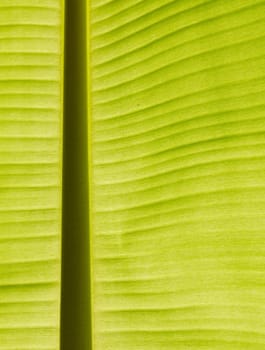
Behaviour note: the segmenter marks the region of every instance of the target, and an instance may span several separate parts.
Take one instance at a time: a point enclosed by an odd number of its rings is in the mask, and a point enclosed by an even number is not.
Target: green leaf
[[[60,288],[61,192],[62,134],[61,130],[62,116],[63,59],[63,0],[1,0],[0,5],[0,183],[0,350],[52,350],[59,349]]]
[[[259,0],[145,0],[92,0],[89,9],[89,52],[90,154],[90,197],[93,328],[93,350],[135,350],[264,349],[265,256],[264,239],[265,215],[265,106],[265,1]]]

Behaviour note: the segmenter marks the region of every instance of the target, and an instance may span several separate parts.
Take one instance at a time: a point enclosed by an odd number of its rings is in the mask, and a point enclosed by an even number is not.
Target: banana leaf
[[[92,305],[92,334],[94,350],[203,350],[265,349],[265,271],[265,170],[265,1],[257,0],[126,0],[91,0],[88,6],[88,48],[90,183],[90,222]]]
[[[63,0],[1,0],[0,5],[0,350],[59,350],[61,242],[61,205],[62,131],[63,45]]]

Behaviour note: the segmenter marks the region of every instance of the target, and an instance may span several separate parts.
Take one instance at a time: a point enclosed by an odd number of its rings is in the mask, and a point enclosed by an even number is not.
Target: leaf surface
[[[179,1],[175,0],[152,1],[128,0],[92,0],[89,9],[90,148],[91,252],[93,295],[93,334],[94,350],[134,350],[263,349],[265,342],[265,320],[264,313],[265,291],[264,255],[265,167],[265,58],[265,2],[261,0],[210,1],[204,0]]]
[[[61,125],[62,121],[63,51],[63,2],[58,0],[1,0],[0,5],[0,350],[59,350],[60,287],[61,235],[61,150],[62,140]]]

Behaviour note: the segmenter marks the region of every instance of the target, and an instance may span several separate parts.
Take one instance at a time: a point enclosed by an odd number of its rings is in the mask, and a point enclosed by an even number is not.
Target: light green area
[[[63,2],[59,0],[0,0],[0,7],[0,350],[59,350],[60,289],[61,210],[62,114],[63,59]]]
[[[89,36],[90,126],[90,179],[93,304],[93,350],[244,350],[264,349],[265,343],[265,114],[265,0],[92,0],[88,10],[90,18]]]

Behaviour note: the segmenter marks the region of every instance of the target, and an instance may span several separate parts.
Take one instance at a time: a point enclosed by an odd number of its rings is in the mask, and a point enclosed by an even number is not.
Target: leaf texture
[[[61,127],[62,117],[63,31],[63,2],[59,0],[0,0],[0,7],[0,350],[59,350],[60,263],[61,183],[61,146],[62,142]]]
[[[134,350],[265,349],[265,321],[264,310],[265,294],[264,203],[265,189],[265,0],[126,0],[92,0],[89,9],[90,22],[89,29],[90,129],[91,183],[90,187],[91,211],[91,253],[93,293],[93,341],[95,350]]]

